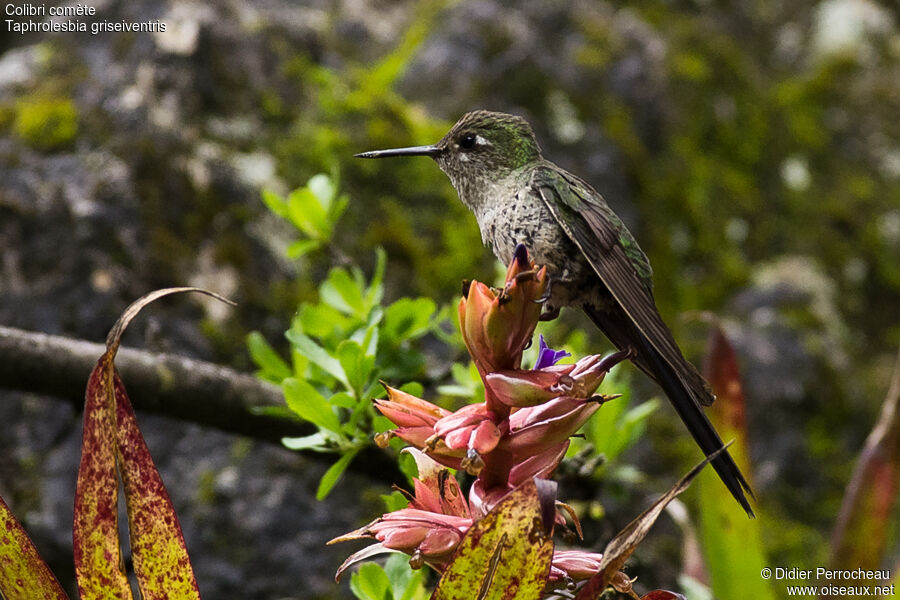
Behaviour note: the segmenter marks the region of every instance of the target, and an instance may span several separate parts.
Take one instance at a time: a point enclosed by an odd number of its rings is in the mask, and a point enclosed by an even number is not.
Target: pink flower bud
[[[397,526],[380,530],[375,536],[385,547],[408,552],[413,552],[425,538],[428,532],[427,527],[417,526]]]
[[[551,565],[550,580],[569,578],[577,581],[588,579],[598,572],[602,558],[602,554],[578,550],[555,550]]]
[[[462,536],[459,531],[447,528],[429,530],[424,539],[418,546],[418,550],[427,558],[441,557],[451,553],[455,550],[462,538]]]
[[[510,486],[515,487],[534,477],[548,479],[564,457],[570,442],[566,440],[556,445],[552,446],[540,453],[529,457],[516,464],[510,471],[508,481]]]
[[[517,456],[529,457],[541,453],[558,444],[565,441],[579,429],[594,413],[601,405],[597,402],[586,402],[577,398],[560,397],[535,407],[523,408],[512,414],[510,418],[510,433],[501,440],[499,447],[512,452]]]
[[[440,419],[450,414],[447,410],[395,388],[385,385],[384,386],[388,394],[388,399],[374,399],[375,407],[386,417],[400,427],[410,427],[431,426]]]
[[[441,436],[445,436],[455,430],[467,427],[473,427],[486,420],[493,421],[498,418],[493,412],[489,411],[484,403],[465,405],[453,413],[449,413],[434,424],[434,430],[437,435]]]
[[[481,282],[471,282],[467,296],[459,302],[460,326],[466,346],[482,376],[498,370],[519,368],[522,352],[534,331],[542,308],[538,301],[546,288],[547,282],[546,269],[536,270],[534,264],[526,260],[514,259],[508,268],[505,288],[497,293]]]
[[[563,373],[553,372],[549,370],[507,370],[489,373],[485,377],[485,383],[492,390],[499,401],[509,406],[520,407],[533,406],[547,401],[561,394],[557,389],[561,377],[567,376]],[[570,372],[576,365],[565,365]]]
[[[593,355],[583,358],[574,364],[550,366],[535,370],[519,369],[503,370],[489,373],[484,376],[486,385],[492,390],[494,397],[502,403],[509,406],[520,407],[534,406],[560,396],[588,399],[594,394],[608,372],[614,365],[628,356],[627,352],[618,352],[607,356]]]
[[[472,431],[468,445],[468,447],[483,455],[492,451],[497,445],[501,437],[501,432],[493,422],[489,421],[483,421]]]

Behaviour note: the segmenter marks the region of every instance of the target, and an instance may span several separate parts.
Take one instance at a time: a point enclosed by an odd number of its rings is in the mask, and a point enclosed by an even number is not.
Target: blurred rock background
[[[726,318],[746,379],[753,460],[769,553],[778,564],[825,564],[826,544],[854,458],[877,415],[900,336],[900,10],[895,3],[860,0],[725,2],[654,0],[636,3],[462,0],[449,2],[227,0],[216,3],[95,0],[96,21],[164,21],[166,33],[4,33],[0,38],[0,324],[100,341],[123,307],[152,288],[186,284],[208,287],[238,301],[236,310],[178,300],[157,304],[133,325],[126,342],[150,349],[174,351],[250,370],[243,336],[257,329],[278,346],[297,303],[311,297],[321,276],[340,258],[323,253],[292,262],[283,256],[292,231],[268,213],[258,196],[263,186],[285,193],[319,172],[332,173],[352,200],[336,237],[343,253],[368,266],[378,245],[388,250],[388,296],[423,295],[450,302],[464,277],[491,278],[495,268],[473,222],[438,169],[427,160],[360,162],[350,157],[360,150],[434,142],[461,113],[478,107],[519,113],[532,121],[547,156],[594,184],[631,228],[654,264],[657,301],[690,356],[701,352],[704,327],[678,316],[707,309]],[[343,483],[324,505],[312,498],[321,467],[279,448],[157,417],[142,417],[142,425],[181,516],[202,590],[208,597],[299,598],[349,597],[330,577],[348,550],[322,544],[378,512],[376,487],[359,505],[364,480]],[[80,437],[79,414],[59,401],[0,391],[0,492],[60,571],[71,570],[70,515]],[[696,457],[667,408],[655,415],[648,439],[632,460],[663,486]],[[564,327],[588,326],[578,315],[567,315]]]

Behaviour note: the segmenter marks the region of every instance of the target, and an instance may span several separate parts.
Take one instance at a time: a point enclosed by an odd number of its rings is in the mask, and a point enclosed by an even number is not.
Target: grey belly
[[[546,266],[550,277],[551,294],[547,304],[548,309],[570,305],[597,304],[604,295],[601,282],[578,248],[561,227],[540,199],[535,202],[510,202],[487,217],[494,217],[479,221],[484,241],[491,245],[495,256],[505,264],[511,262],[517,243],[525,244],[537,266]]]

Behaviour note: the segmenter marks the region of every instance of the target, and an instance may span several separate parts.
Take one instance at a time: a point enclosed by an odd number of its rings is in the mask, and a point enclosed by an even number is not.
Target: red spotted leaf
[[[66,600],[67,596],[45,562],[40,556],[23,528],[14,517],[6,504],[0,498],[0,597],[10,600]]]
[[[144,306],[162,296],[178,292],[195,291],[229,302],[216,294],[195,288],[168,288],[150,293],[128,307],[111,330],[107,340],[107,349],[91,373],[86,392],[82,454],[76,490],[73,538],[77,583],[81,598],[133,599],[132,593],[123,564],[117,522],[119,476],[122,478],[129,523],[130,544],[136,578],[143,600],[171,598],[188,599],[200,597],[178,520],[171,502],[139,429],[123,383],[115,371],[114,358],[125,328]]]
[[[836,569],[857,568],[877,570],[882,563],[889,527],[892,508],[897,502],[900,479],[900,353],[897,362],[891,384],[878,421],[866,441],[845,494],[832,539],[831,566]]]
[[[108,351],[101,357],[90,376],[86,393],[81,460],[76,487],[73,534],[73,544],[75,569],[80,595],[84,598],[132,599],[132,593],[124,570],[118,532],[118,480],[116,466],[116,450],[114,410],[115,398],[112,356]]]
[[[759,576],[760,570],[768,564],[763,547],[760,519],[750,519],[730,499],[730,494],[714,472],[710,471],[698,477],[700,513],[699,518],[699,534],[709,583],[716,597],[725,598],[751,597],[755,600],[772,600],[776,597],[771,582]],[[752,483],[752,470],[750,466],[745,412],[746,404],[737,354],[729,340],[721,321],[713,315],[707,318],[711,325],[703,367],[703,372],[717,397],[716,402],[706,412],[724,440],[735,440],[730,451],[737,465]]]
[[[488,513],[468,530],[451,562],[443,574],[431,600],[498,600],[503,599],[536,600],[542,597],[552,561],[554,545],[552,538],[556,484],[545,480],[532,479],[511,492]]]
[[[703,364],[703,373],[718,399],[707,411],[720,429],[725,429],[739,436],[740,442],[743,446],[746,433],[745,398],[737,356],[720,322],[713,320],[707,343],[707,350]],[[738,464],[744,472],[748,470],[746,464]]]

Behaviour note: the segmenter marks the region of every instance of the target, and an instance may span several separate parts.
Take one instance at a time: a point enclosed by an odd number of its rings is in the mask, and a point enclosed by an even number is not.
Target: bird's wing
[[[650,264],[630,233],[597,192],[582,180],[550,164],[534,169],[531,188],[542,198],[557,222],[583,254],[617,303],[647,340],[677,375],[698,405],[708,406],[714,399],[708,385],[694,367],[683,356],[668,328],[659,315],[652,293]]]

